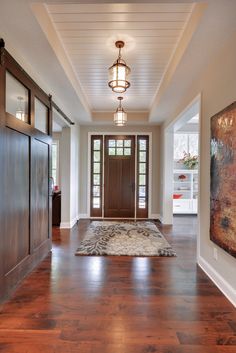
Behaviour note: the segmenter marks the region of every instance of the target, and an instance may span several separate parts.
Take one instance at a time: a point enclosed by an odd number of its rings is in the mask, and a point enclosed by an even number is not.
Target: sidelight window
[[[102,152],[103,148],[103,140],[102,136],[92,136],[91,141],[91,216],[94,217],[101,217],[102,215],[102,163],[103,157]]]
[[[138,136],[137,141],[137,185],[138,183],[137,192],[137,217],[145,218],[148,217],[148,136]]]

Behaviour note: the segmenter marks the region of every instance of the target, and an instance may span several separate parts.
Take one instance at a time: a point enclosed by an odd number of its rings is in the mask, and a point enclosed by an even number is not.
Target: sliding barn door
[[[51,106],[50,99],[31,79],[5,50],[1,47],[0,62],[0,177],[1,182],[0,193],[0,300],[8,296],[19,281],[47,254],[51,247],[51,227],[50,223],[51,217],[51,202],[49,191],[50,152],[51,136]]]

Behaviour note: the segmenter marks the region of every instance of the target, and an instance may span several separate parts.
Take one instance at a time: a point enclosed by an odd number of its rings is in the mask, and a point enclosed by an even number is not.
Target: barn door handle
[[[131,185],[132,191],[135,192],[135,182],[132,182]]]

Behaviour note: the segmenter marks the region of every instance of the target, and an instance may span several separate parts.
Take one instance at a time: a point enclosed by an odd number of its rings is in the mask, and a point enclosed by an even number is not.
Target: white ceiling
[[[188,91],[199,79],[199,75],[222,49],[227,41],[236,31],[235,15],[236,11],[236,1],[232,0],[196,0],[193,8],[193,0],[149,0],[149,4],[141,0],[127,0],[125,4],[120,4],[121,0],[102,0],[106,5],[97,0],[78,0],[74,1],[76,7],[87,8],[89,1],[89,12],[76,26],[81,28],[67,31],[60,29],[64,38],[62,42],[47,10],[54,12],[53,8],[58,5],[71,8],[73,0],[47,0],[47,7],[44,0],[0,0],[0,36],[6,41],[6,48],[12,55],[45,92],[52,94],[54,101],[72,120],[81,124],[112,124],[112,113],[116,107],[116,97],[107,87],[97,90],[97,97],[93,94],[93,101],[82,83],[95,72],[100,85],[103,79],[107,86],[107,69],[115,59],[117,54],[113,44],[121,36],[127,43],[126,51],[123,56],[132,69],[131,82],[132,86],[127,94],[124,104],[134,111],[129,112],[128,118],[131,125],[144,124],[142,125],[167,123],[179,114],[179,107],[189,103],[194,97],[189,97]],[[151,9],[155,7],[162,7],[167,5],[171,8],[180,6],[192,9],[189,21],[184,28],[183,21],[167,21],[178,27],[157,29],[155,25],[166,26],[165,22],[147,20],[148,15],[154,16]],[[78,57],[94,57],[96,66],[83,59],[85,66],[80,74],[78,67],[83,66],[77,57],[77,70],[73,69],[71,58],[67,53],[66,45],[72,51],[77,49],[72,49],[74,45],[79,46],[80,51],[86,53]],[[158,89],[158,83],[156,77],[162,73],[166,51],[171,49],[168,45],[172,46],[172,58],[167,65]],[[91,5],[93,9],[92,16],[106,15],[109,10],[108,21],[88,22],[88,15],[91,16]],[[123,16],[121,21],[110,20],[116,6],[115,13]],[[97,26],[101,28],[106,25],[114,29],[92,29]],[[158,11],[164,16],[171,14],[174,10],[169,10],[165,13]],[[133,17],[133,21],[126,22],[128,16]],[[140,65],[140,60],[144,61],[146,66]],[[141,21],[137,22],[137,18],[142,14]],[[175,50],[173,40],[178,42]],[[101,111],[112,107],[109,112]],[[138,89],[131,95],[133,88]],[[168,46],[162,49],[157,46]],[[71,22],[69,26],[75,25]]]
[[[125,47],[121,54],[132,70],[130,78],[131,86],[125,94],[124,106],[127,111],[149,111],[150,107],[161,81],[172,55],[182,34],[194,6],[193,4],[179,3],[162,3],[152,4],[145,3],[141,4],[54,4],[45,6],[66,52],[84,94],[92,111],[113,111],[116,107],[116,96],[108,86],[108,69],[116,59],[118,52],[115,46],[115,40],[125,40]]]

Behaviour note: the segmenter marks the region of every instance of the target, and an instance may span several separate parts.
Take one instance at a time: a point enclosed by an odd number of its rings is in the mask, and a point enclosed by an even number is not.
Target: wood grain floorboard
[[[72,230],[61,230],[56,227],[53,231],[53,246],[52,253],[24,280],[10,300],[0,307],[0,353],[154,353],[236,353],[236,311],[230,303],[196,264],[196,217],[175,217],[174,226],[158,226],[177,252],[177,258],[99,257],[74,256],[74,253],[83,237],[91,221],[82,219]]]

